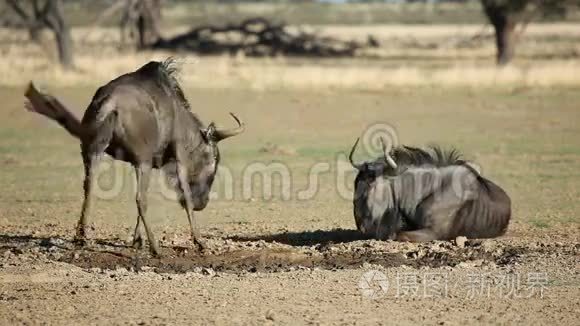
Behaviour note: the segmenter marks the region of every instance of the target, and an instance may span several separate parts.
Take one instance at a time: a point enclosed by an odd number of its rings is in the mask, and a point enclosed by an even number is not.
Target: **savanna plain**
[[[18,43],[22,35],[3,30],[0,130],[0,324],[392,324],[576,324],[580,318],[580,115],[578,25],[567,23],[530,25],[519,46],[519,55],[512,67],[494,68],[492,39],[462,47],[440,44],[451,38],[467,39],[480,29],[474,25],[438,25],[429,31],[420,25],[398,26],[325,26],[327,32],[356,37],[374,31],[390,48],[355,59],[321,60],[176,56],[182,67],[180,79],[191,106],[204,122],[216,121],[221,127],[232,124],[227,112],[233,112],[246,122],[246,133],[220,143],[222,161],[209,206],[195,217],[209,248],[202,255],[191,249],[186,215],[156,177],[150,188],[148,217],[165,255],[158,259],[129,246],[137,214],[134,202],[134,176],[131,166],[105,158],[98,184],[103,190],[92,211],[89,247],[77,249],[72,242],[82,198],[82,165],[77,141],[55,124],[25,110],[23,93],[30,79],[81,114],[98,86],[151,60],[165,58],[170,54],[154,52],[136,53],[105,45],[100,50],[111,55],[94,56],[100,40],[115,37],[106,27],[90,33],[79,27],[73,36],[78,40],[77,71],[64,72],[55,67],[43,46]],[[435,144],[458,149],[512,197],[513,215],[507,235],[494,239],[413,244],[365,239],[357,233],[352,212],[353,171],[345,158],[355,139],[376,125],[390,126],[397,143],[416,146]],[[361,151],[356,159],[365,159],[374,154]],[[254,179],[244,178],[250,171],[257,171]]]

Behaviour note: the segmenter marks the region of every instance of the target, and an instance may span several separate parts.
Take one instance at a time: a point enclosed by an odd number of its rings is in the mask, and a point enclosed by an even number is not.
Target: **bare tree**
[[[159,25],[161,18],[161,0],[139,0],[137,8],[138,11],[136,24],[138,32],[138,48],[144,48],[156,42],[160,38]]]
[[[114,2],[105,10],[101,14],[93,24],[96,25],[120,12],[121,17],[119,23],[121,42],[125,44],[128,40],[134,42],[137,48],[146,48],[158,41],[161,36],[159,27],[161,19],[161,14],[162,0],[120,0]]]
[[[39,33],[42,29],[47,28],[53,32],[55,39],[59,61],[64,68],[69,69],[74,67],[73,52],[73,46],[70,29],[64,18],[62,4],[62,0],[6,0],[7,5],[11,8],[14,14],[19,17],[25,27],[28,28],[31,40],[37,41],[39,37]]]
[[[20,20],[20,27],[24,27],[28,29],[31,40],[36,42],[39,41],[39,34],[43,27],[41,15],[41,11],[39,6],[39,2],[35,0],[30,2],[30,9],[25,11],[22,1],[12,0],[6,0],[7,5],[12,9],[12,13],[17,15]]]
[[[513,58],[515,51],[516,36],[515,29],[518,24],[528,24],[538,13],[544,16],[555,15],[564,15],[569,7],[579,5],[580,1],[576,0],[481,0],[484,12],[493,26],[494,27],[497,51],[497,61],[498,65],[504,65],[510,62]]]

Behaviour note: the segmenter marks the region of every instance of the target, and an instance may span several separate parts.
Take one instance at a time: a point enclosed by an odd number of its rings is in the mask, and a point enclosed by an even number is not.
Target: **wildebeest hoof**
[[[206,251],[207,250],[207,246],[204,241],[197,239],[194,240],[194,245],[196,248],[198,252],[202,253]]]
[[[143,238],[141,237],[136,237],[132,242],[131,246],[135,249],[139,249],[143,248]]]
[[[150,253],[153,258],[161,258],[162,256],[159,250],[160,249],[156,249],[150,248]]]
[[[157,258],[161,258],[162,255],[161,255],[158,242],[154,241],[149,243],[149,250],[152,257]]]
[[[396,236],[395,241],[404,242],[412,242],[412,241],[409,237],[409,236],[404,233],[401,233]]]
[[[75,237],[73,241],[73,244],[78,247],[85,247],[87,245],[87,241],[86,238],[82,237]]]

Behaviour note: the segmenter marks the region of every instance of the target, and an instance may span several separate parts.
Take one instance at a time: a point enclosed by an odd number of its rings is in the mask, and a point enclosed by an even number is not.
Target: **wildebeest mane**
[[[147,78],[154,78],[158,84],[167,89],[172,93],[171,95],[178,99],[184,109],[191,111],[191,108],[178,81],[177,76],[179,73],[179,68],[177,62],[172,56],[162,62],[156,61],[152,61],[146,64],[136,71]]]
[[[444,149],[437,145],[428,145],[425,149],[404,145],[392,149],[390,153],[399,167],[397,172],[401,172],[412,166],[431,166],[439,168],[449,166],[463,166],[471,172],[486,189],[489,187],[478,171],[474,167],[464,160],[462,154],[455,148]]]
[[[424,149],[408,146],[402,146],[396,147],[391,150],[390,154],[399,166],[416,166],[429,165],[437,167],[443,167],[453,165],[464,165],[465,163],[460,152],[454,148],[444,149],[436,145],[431,145]]]
[[[163,61],[160,65],[159,70],[166,79],[174,93],[180,101],[182,105],[186,110],[191,111],[191,108],[177,79],[177,76],[179,72],[179,69],[175,60],[172,56]]]
[[[173,57],[170,57],[161,62],[157,61],[151,61],[138,70],[149,78],[154,78],[161,87],[166,89],[170,92],[172,97],[178,100],[181,108],[192,113],[191,117],[196,121],[199,126],[204,126],[200,118],[196,114],[191,111],[191,106],[186,98],[177,78],[180,71],[177,62]]]

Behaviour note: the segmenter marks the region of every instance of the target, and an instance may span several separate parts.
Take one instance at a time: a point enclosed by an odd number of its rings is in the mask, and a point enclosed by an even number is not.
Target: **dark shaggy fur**
[[[460,152],[454,148],[448,149],[443,149],[436,145],[432,145],[424,149],[408,146],[403,146],[397,147],[391,150],[390,154],[398,165],[403,166],[416,166],[429,165],[437,167],[441,167],[453,165],[462,165],[465,163]]]
[[[380,157],[367,163],[366,166],[377,173],[381,173],[386,176],[392,176],[399,175],[412,167],[428,166],[437,168],[456,165],[462,165],[467,167],[477,175],[479,174],[462,158],[462,155],[456,148],[444,149],[436,145],[430,145],[425,148],[421,148],[403,145],[393,148],[389,153],[397,165],[397,169],[393,170],[387,163],[384,157]]]
[[[174,58],[170,57],[160,64],[159,71],[163,73],[166,77],[168,82],[171,86],[171,88],[177,98],[179,98],[184,108],[190,111],[192,110],[177,79],[177,76],[179,72],[179,68],[177,67],[177,63]]]
[[[147,78],[154,78],[163,88],[167,88],[175,98],[178,98],[184,109],[191,111],[190,105],[186,98],[177,78],[180,71],[177,63],[174,58],[170,57],[162,62],[156,61],[152,61],[139,68],[136,72]]]
[[[455,149],[443,149],[435,145],[424,148],[401,146],[393,149],[388,153],[398,166],[395,170],[387,162],[386,157],[380,157],[370,162],[358,164],[358,172],[355,182],[354,214],[357,228],[366,234],[375,236],[379,239],[396,238],[405,241],[449,240],[461,234],[470,238],[485,238],[499,236],[506,231],[511,214],[511,202],[506,193],[497,185],[481,176],[472,166],[462,159],[461,153]],[[469,173],[475,177],[476,183],[467,183]],[[444,214],[452,214],[450,222]],[[458,186],[463,188],[452,188]]]

